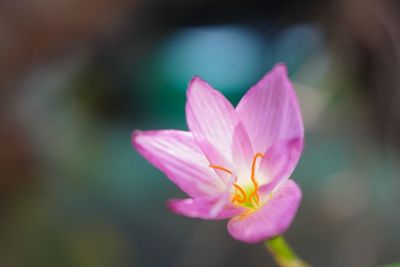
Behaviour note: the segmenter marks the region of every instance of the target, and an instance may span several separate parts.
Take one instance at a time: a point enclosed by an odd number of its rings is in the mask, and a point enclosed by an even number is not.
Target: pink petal
[[[232,153],[233,161],[238,179],[239,183],[244,184],[248,183],[251,178],[251,165],[253,158],[254,153],[248,136],[244,129],[243,123],[239,122],[234,130],[232,143]]]
[[[278,142],[273,145],[266,151],[264,156],[260,163],[258,173],[258,177],[262,179],[260,184],[264,184],[268,183],[266,186],[271,189],[265,191],[267,192],[273,189],[277,184],[285,179],[288,179],[294,170],[301,155],[303,144],[303,140],[297,139],[291,140]]]
[[[227,227],[229,232],[235,239],[248,243],[256,243],[273,237],[281,234],[287,230],[291,223],[297,211],[301,198],[301,191],[297,184],[293,180],[288,180],[278,191],[274,193],[270,199],[259,209],[250,215],[244,216],[238,216],[231,219],[228,223]]]
[[[208,220],[213,219],[223,219],[230,218],[239,214],[242,212],[242,208],[239,208],[232,205],[230,201],[230,194],[225,193],[215,196],[210,196],[198,198],[193,198],[181,200],[175,199],[170,200],[166,203],[170,210],[177,214],[183,215],[188,217],[206,219]]]
[[[243,158],[251,160],[252,154],[252,150],[250,140],[234,109],[230,102],[219,92],[213,89],[209,84],[198,77],[194,77],[190,83],[187,93],[186,115],[189,128],[197,142],[212,164],[223,166],[227,168],[233,168],[237,162],[243,164]]]
[[[225,186],[220,179],[209,166],[209,162],[195,142],[191,133],[182,131],[172,130],[162,130],[160,131],[149,131],[143,132],[139,131],[135,131],[132,136],[132,143],[136,150],[146,159],[161,171],[183,191],[192,197],[196,197],[217,194],[225,190]]]
[[[293,86],[287,76],[287,71],[285,65],[277,64],[274,69],[261,79],[256,85],[251,88],[241,100],[236,109],[237,112],[247,131],[255,152],[263,152],[273,144],[281,140],[303,139],[304,133],[303,124],[299,104]]]

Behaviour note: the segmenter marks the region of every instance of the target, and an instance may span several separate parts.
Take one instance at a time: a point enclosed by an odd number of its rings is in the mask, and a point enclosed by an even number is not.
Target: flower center
[[[236,183],[239,177],[235,176],[235,183],[233,185],[235,192],[231,201],[233,203],[237,202],[241,205],[251,208],[255,208],[259,206],[259,197],[258,192],[259,186],[256,179],[255,172],[257,160],[258,158],[262,158],[264,155],[261,153],[256,153],[253,157],[251,168],[251,176],[250,176],[252,184],[252,188],[251,192],[247,193],[247,188],[243,188],[243,187]],[[223,171],[233,176],[234,175],[232,171],[222,166],[210,164],[209,167],[219,170]]]

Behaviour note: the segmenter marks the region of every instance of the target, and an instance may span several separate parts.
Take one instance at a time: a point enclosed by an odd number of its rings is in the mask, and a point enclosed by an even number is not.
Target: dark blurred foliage
[[[287,236],[299,254],[317,266],[372,266],[400,261],[400,214],[398,210],[400,183],[399,177],[400,113],[396,102],[400,91],[400,6],[397,0],[279,1],[226,1],[196,0],[187,1],[71,0],[6,1],[0,1],[0,204],[3,211],[0,218],[0,266],[266,266],[274,264],[261,245],[247,245],[236,242],[226,232],[225,223],[193,220],[171,214],[164,206],[165,199],[184,196],[164,176],[139,157],[130,145],[130,134],[133,129],[185,128],[184,106],[186,85],[192,75],[200,74],[235,103],[275,62],[285,61],[298,90],[306,127],[306,149],[293,178],[302,186],[304,199],[298,215]]]
[[[400,31],[399,27],[400,23],[400,3],[397,1],[343,1],[340,14],[341,26],[335,25],[330,26],[341,35],[335,35],[336,42],[340,44],[339,47],[354,57],[354,66],[355,72],[361,83],[360,89],[365,96],[367,102],[371,107],[371,115],[374,129],[377,131],[381,139],[387,139],[395,145],[400,145],[400,111],[396,100],[399,94],[400,82],[398,73],[400,72]]]

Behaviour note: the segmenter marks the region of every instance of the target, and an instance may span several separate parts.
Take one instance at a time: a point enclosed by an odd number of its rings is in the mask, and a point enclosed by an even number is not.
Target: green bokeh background
[[[396,77],[396,69],[379,73],[379,62],[371,60],[375,54],[392,59],[391,51],[384,53],[376,46],[365,52],[358,34],[361,29],[348,30],[353,21],[340,20],[347,6],[339,1],[306,1],[300,5],[287,1],[277,4],[267,1],[263,4],[220,1],[190,1],[183,3],[163,1],[143,2],[116,1],[112,6],[116,9],[102,11],[110,17],[106,22],[94,19],[93,26],[76,37],[44,47],[42,54],[37,51],[51,38],[40,32],[33,33],[37,57],[25,57],[21,68],[4,67],[11,74],[2,76],[2,93],[3,169],[1,189],[2,205],[0,252],[0,266],[22,267],[29,266],[85,267],[140,266],[274,266],[271,258],[261,245],[246,245],[233,240],[227,233],[224,221],[204,221],[180,217],[169,212],[165,206],[166,199],[185,196],[167,178],[138,155],[131,146],[130,135],[134,129],[186,129],[184,109],[186,99],[185,91],[192,76],[199,75],[221,91],[235,104],[249,88],[278,62],[286,63],[299,96],[306,128],[306,143],[304,153],[292,177],[302,188],[304,197],[297,216],[286,237],[300,255],[316,266],[375,266],[400,261],[400,212],[399,149],[394,129],[388,134],[384,131],[397,123],[386,113],[372,105],[390,86],[377,86],[374,82]],[[2,27],[12,33],[19,29],[4,11]],[[60,11],[61,1],[51,7],[48,2],[39,3],[36,10]],[[53,26],[61,32],[68,30],[56,27],[64,20],[78,20],[77,25],[87,25],[66,13]],[[24,14],[28,8],[15,9],[11,4],[3,4],[10,14]],[[10,46],[3,62],[22,52]],[[27,24],[28,18],[12,16]],[[363,4],[355,4],[354,10],[362,10]],[[3,40],[19,40],[12,34]],[[102,1],[86,1],[94,6]],[[383,18],[399,18],[396,13]],[[51,22],[41,27],[52,29]],[[396,46],[400,39],[392,39]]]

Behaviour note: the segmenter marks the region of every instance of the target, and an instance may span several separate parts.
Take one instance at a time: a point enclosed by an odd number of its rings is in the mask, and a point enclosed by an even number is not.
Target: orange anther
[[[232,202],[236,201],[240,203],[244,203],[245,202],[247,197],[246,198],[246,194],[245,192],[239,185],[235,184],[232,185],[236,188],[234,189],[237,189],[242,195],[242,199],[237,193],[232,200]]]
[[[253,192],[249,195],[251,201],[253,197],[257,205],[259,201],[258,190],[259,186],[256,180],[255,173],[256,162],[258,157],[262,158],[264,155],[261,153],[256,153],[253,158],[251,169],[251,180],[254,186],[254,188]]]
[[[251,202],[255,201],[254,202],[253,206],[257,205],[258,207],[259,201],[259,197],[258,192],[259,186],[256,180],[255,173],[256,166],[257,160],[258,158],[262,158],[264,155],[261,153],[256,153],[253,158],[251,168],[251,180],[253,184],[254,188],[254,189],[250,194],[248,198],[245,191],[240,185],[234,183],[233,185],[236,191],[236,192],[232,200],[232,202],[238,201],[236,202],[240,203],[246,203],[247,199]],[[222,166],[212,164],[208,166],[210,167],[217,170],[223,171],[231,175],[233,175],[232,171]]]
[[[209,165],[210,168],[211,166],[211,168],[224,171],[232,175],[232,171],[231,171],[228,169],[218,165],[211,165],[213,164]]]

